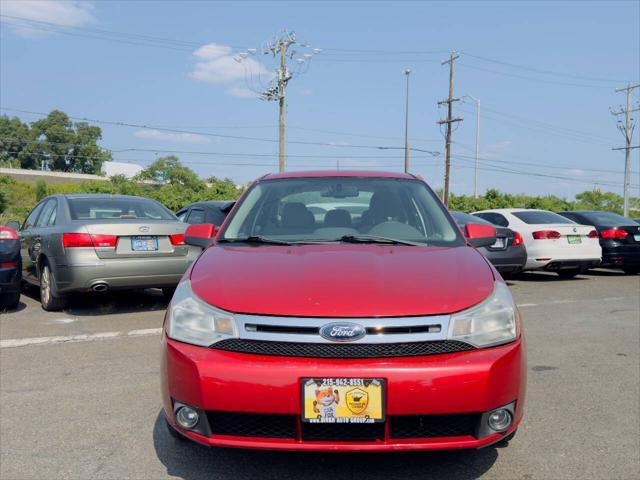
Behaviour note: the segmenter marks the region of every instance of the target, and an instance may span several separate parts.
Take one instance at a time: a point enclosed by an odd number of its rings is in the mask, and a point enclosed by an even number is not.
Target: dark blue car
[[[20,298],[21,274],[20,240],[15,229],[7,226],[0,225],[0,311],[17,308]]]

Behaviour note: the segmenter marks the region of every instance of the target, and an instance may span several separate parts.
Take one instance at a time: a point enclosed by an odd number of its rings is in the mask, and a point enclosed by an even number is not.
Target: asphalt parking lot
[[[572,280],[560,280],[554,274],[531,273],[509,283],[524,317],[529,362],[527,412],[523,425],[509,447],[445,453],[361,454],[311,454],[212,449],[173,440],[165,430],[160,417],[159,372],[159,336],[165,304],[160,292],[150,291],[74,298],[67,311],[55,313],[42,312],[35,292],[23,296],[19,310],[0,314],[0,479],[110,478],[259,479],[472,479],[625,479],[637,478],[640,467],[640,276],[626,276],[614,271],[599,270]]]

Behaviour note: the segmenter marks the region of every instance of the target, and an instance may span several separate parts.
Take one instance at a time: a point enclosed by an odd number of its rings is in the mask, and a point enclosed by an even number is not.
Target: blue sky
[[[288,140],[332,145],[287,144],[289,169],[348,167],[396,170],[402,169],[403,150],[379,150],[355,145],[402,147],[404,131],[404,68],[411,67],[410,132],[412,147],[442,153],[437,157],[413,151],[413,172],[423,175],[434,188],[442,185],[444,141],[436,121],[446,114],[435,102],[447,96],[448,70],[439,63],[454,49],[462,53],[456,65],[455,96],[470,94],[482,100],[480,191],[493,187],[513,193],[552,194],[570,197],[597,184],[604,190],[622,191],[623,153],[610,150],[624,141],[608,108],[620,106],[625,97],[614,89],[640,80],[640,2],[215,2],[48,2],[0,0],[0,107],[45,113],[56,107],[74,116],[150,127],[144,128],[103,124],[103,146],[115,151],[113,159],[146,165],[169,150],[207,154],[179,153],[179,157],[202,176],[230,177],[240,183],[277,169],[277,103],[260,101],[247,87],[257,88],[257,72],[267,81],[274,66],[272,58],[258,53],[239,64],[232,57],[249,48],[258,48],[285,27],[296,32],[298,40],[323,51],[313,57],[305,74],[292,78],[288,88]],[[452,192],[472,193],[476,109],[471,101],[455,105],[455,114],[465,118],[453,136]],[[633,155],[633,194],[638,194],[640,162],[637,149]],[[219,137],[208,134],[257,138],[265,141]],[[19,113],[23,120],[33,121],[38,115]]]

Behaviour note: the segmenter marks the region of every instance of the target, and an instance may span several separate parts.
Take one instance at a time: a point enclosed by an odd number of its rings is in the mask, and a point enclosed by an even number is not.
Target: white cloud
[[[241,87],[232,87],[224,91],[229,95],[236,97],[243,98],[256,98],[257,94],[247,88]]]
[[[93,14],[93,3],[76,0],[69,1],[55,0],[34,0],[30,1],[12,0],[2,0],[2,14],[11,17],[18,17],[38,22],[44,22],[53,23],[68,27],[81,27],[95,22],[96,20]],[[36,22],[31,28],[28,22],[15,18],[0,17],[2,21],[9,24],[16,33],[23,36],[38,37],[46,35],[50,31],[41,29]],[[44,25],[45,29],[50,27]]]
[[[200,47],[191,54],[197,60],[192,70],[189,74],[190,78],[197,81],[214,84],[231,85],[224,92],[232,96],[243,98],[255,97],[254,93],[248,88],[242,87],[237,84],[240,80],[256,82],[260,79],[265,82],[273,78],[273,74],[261,63],[250,56],[246,56],[241,61],[237,61],[240,57],[236,55],[230,46],[213,43],[209,43]]]
[[[584,176],[586,172],[584,170],[575,168],[573,169],[569,169],[565,170],[565,174],[576,177],[580,177]]]
[[[154,129],[142,129],[134,132],[135,137],[147,140],[157,140],[177,143],[200,144],[210,143],[210,141],[207,137],[202,135],[189,133],[183,133],[167,132]]]

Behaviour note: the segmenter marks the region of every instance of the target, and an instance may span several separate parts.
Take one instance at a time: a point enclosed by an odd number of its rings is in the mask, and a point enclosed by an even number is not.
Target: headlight
[[[201,346],[208,346],[223,339],[237,336],[237,330],[233,314],[216,308],[199,299],[192,290],[189,280],[179,283],[168,309],[168,336],[175,340]]]
[[[477,347],[487,347],[507,343],[516,339],[518,332],[518,321],[516,308],[508,286],[503,283],[495,282],[492,294],[480,304],[469,309],[452,315],[450,321],[448,338],[469,343]]]

